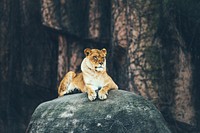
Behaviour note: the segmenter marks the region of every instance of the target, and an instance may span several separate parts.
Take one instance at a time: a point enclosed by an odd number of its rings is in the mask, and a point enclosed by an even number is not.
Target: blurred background
[[[80,63],[84,57],[83,50],[88,47],[91,48],[106,48],[108,52],[107,59],[107,64],[108,72],[121,89],[136,93],[151,101],[160,111],[163,115],[173,133],[198,133],[200,125],[200,83],[199,85],[200,65],[200,0],[194,0],[103,0],[15,0],[0,0],[0,133],[24,133],[34,110],[40,103],[57,98],[57,87],[64,74],[70,70],[80,72]]]

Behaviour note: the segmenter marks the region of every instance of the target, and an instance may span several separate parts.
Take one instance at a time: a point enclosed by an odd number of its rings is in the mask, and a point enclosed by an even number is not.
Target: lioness
[[[58,94],[59,96],[63,96],[64,94],[72,92],[75,88],[81,91],[82,92],[87,92],[89,101],[92,101],[96,99],[97,95],[95,91],[96,90],[100,89],[98,92],[98,98],[102,100],[107,99],[108,91],[112,89],[118,90],[118,87],[109,75],[107,74],[106,69],[106,56],[107,52],[105,48],[101,50],[97,49],[91,49],[87,48],[83,51],[86,56],[83,60],[81,64],[81,68],[82,72],[78,74],[75,73],[71,71],[66,74],[60,84],[58,90]]]

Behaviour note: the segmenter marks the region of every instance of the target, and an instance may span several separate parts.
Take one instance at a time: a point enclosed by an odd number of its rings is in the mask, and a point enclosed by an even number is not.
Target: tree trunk
[[[176,125],[174,132],[191,132],[195,129],[190,128],[186,129],[186,125],[189,124],[191,127],[197,125],[196,120],[197,116],[195,113],[193,92],[194,72],[193,74],[192,58],[190,50],[187,47],[187,43],[183,37],[183,35],[179,29],[176,23],[176,18],[178,14],[173,13],[173,10],[175,7],[168,3],[163,3],[160,9],[161,15],[160,20],[159,29],[158,33],[162,43],[162,47],[161,52],[163,70],[162,75],[162,81],[161,88],[163,88],[159,93],[161,98],[160,102],[161,106],[160,110],[164,116],[170,124],[172,126]],[[184,123],[182,126],[179,122]]]
[[[112,23],[113,37],[113,48],[115,52],[115,61],[118,67],[116,70],[118,75],[120,75],[117,80],[119,84],[120,88],[127,89],[125,90],[133,91],[138,94],[139,94],[148,99],[158,101],[158,80],[160,68],[160,58],[159,51],[160,47],[159,43],[159,39],[155,37],[156,29],[157,29],[156,25],[158,22],[158,15],[157,11],[159,6],[157,1],[144,1],[136,0],[132,1],[112,0],[112,16],[113,16],[112,20],[113,24]],[[116,55],[120,52],[120,55]]]
[[[56,52],[57,47],[56,42],[52,38],[56,35],[50,32],[44,31],[41,23],[40,18],[35,16],[40,16],[40,5],[39,1],[35,2],[28,1],[22,0],[10,1],[6,1],[2,0],[0,6],[1,11],[0,26],[0,43],[1,47],[0,52],[0,60],[1,68],[0,84],[1,88],[0,90],[1,96],[0,101],[1,105],[0,116],[0,123],[2,123],[0,128],[0,132],[13,133],[24,132],[31,116],[32,112],[38,104],[45,100],[53,98],[56,94],[54,91],[56,83],[57,67],[57,50]]]
[[[166,13],[162,9],[165,3],[160,2],[156,0],[150,0],[146,1],[140,0],[125,1],[121,0],[113,0],[112,3],[112,42],[112,48],[114,52],[114,65],[119,67],[114,67],[116,72],[117,82],[120,88],[132,91],[152,101],[162,112],[166,119],[171,119],[168,121],[179,121],[193,125],[195,121],[194,105],[192,103],[192,82],[193,76],[191,62],[191,55],[183,49],[186,45],[179,32],[173,24],[174,20],[172,19],[165,18]],[[165,33],[166,38],[162,38]]]

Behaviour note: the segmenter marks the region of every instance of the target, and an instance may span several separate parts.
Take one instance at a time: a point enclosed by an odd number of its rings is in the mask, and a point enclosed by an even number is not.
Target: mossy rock
[[[92,102],[87,99],[86,93],[83,93],[68,95],[43,103],[37,107],[35,111],[32,116],[31,120],[27,129],[27,133],[171,133],[166,124],[166,123],[161,114],[152,103],[137,95],[133,93],[125,91],[119,90],[117,91],[110,91],[107,100],[102,101],[98,100],[98,99]]]

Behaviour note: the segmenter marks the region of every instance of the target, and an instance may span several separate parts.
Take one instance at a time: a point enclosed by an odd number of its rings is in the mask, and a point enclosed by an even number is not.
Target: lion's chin
[[[104,69],[103,67],[102,67],[95,67],[95,70],[100,72],[105,70]]]

